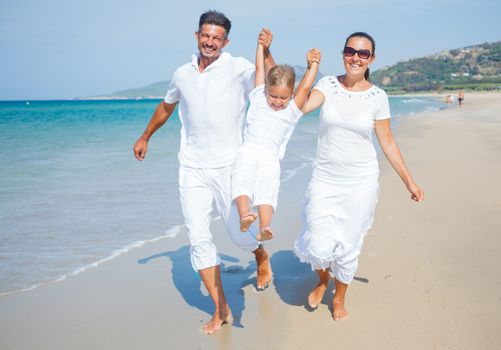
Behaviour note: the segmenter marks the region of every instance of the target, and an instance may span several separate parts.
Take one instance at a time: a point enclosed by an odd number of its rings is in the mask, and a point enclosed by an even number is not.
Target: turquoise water
[[[152,137],[145,162],[138,162],[133,156],[132,145],[145,128],[158,102],[154,100],[136,101],[60,101],[0,102],[0,158],[2,162],[0,184],[0,294],[18,290],[33,288],[41,284],[63,279],[67,276],[82,272],[144,243],[177,233],[182,221],[178,197],[177,178],[178,165],[177,158],[180,122],[176,114]],[[302,119],[291,140],[283,164],[282,181],[288,181],[301,167],[311,166],[316,146],[317,112]],[[423,98],[392,97],[390,101],[392,112],[395,116],[442,108],[441,102]]]

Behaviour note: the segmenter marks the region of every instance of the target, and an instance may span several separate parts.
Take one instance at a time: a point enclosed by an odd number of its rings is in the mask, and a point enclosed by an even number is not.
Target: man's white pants
[[[212,215],[214,208],[223,220],[227,232],[234,243],[243,250],[252,251],[258,249],[259,243],[255,238],[256,234],[254,225],[246,232],[240,232],[240,218],[236,207],[232,202],[230,190],[231,166],[219,168],[194,168],[181,165],[179,171],[179,185],[181,206],[191,245],[190,252],[191,262],[194,269],[199,270],[219,265],[221,261],[216,249],[210,229]]]

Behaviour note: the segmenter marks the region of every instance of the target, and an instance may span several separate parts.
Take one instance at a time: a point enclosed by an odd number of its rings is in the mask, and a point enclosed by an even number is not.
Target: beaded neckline
[[[344,96],[349,98],[366,99],[370,98],[370,97],[378,95],[382,91],[374,85],[367,89],[362,91],[352,91],[348,90],[344,87],[342,85],[339,81],[336,76],[328,76],[327,79],[334,87],[333,94]]]

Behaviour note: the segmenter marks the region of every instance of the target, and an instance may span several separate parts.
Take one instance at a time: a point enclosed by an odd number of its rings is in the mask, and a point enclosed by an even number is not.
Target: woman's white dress
[[[302,262],[310,263],[313,270],[330,268],[336,279],[347,284],[351,283],[358,265],[358,259],[366,232],[371,227],[379,192],[378,180],[379,170],[376,152],[373,142],[373,132],[375,120],[390,119],[389,101],[386,93],[374,85],[367,90],[359,92],[347,91],[334,76],[328,76],[321,79],[314,88],[323,93],[325,98],[320,114],[320,120],[317,155],[314,163],[312,177],[305,194],[303,210],[304,231],[295,242],[295,252]]]

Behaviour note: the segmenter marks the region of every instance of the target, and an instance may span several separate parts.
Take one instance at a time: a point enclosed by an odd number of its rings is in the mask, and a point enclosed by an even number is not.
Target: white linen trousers
[[[195,270],[199,270],[219,265],[221,261],[219,256],[210,231],[210,226],[214,209],[223,221],[229,236],[236,245],[242,249],[251,252],[259,248],[259,243],[255,238],[257,231],[254,225],[250,227],[249,232],[240,232],[240,220],[236,206],[233,204],[230,191],[231,171],[232,166],[217,168],[195,168],[181,165],[179,169],[179,185],[181,206],[191,245],[190,250],[190,256],[192,265]]]

